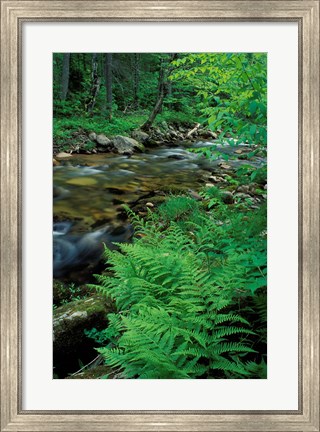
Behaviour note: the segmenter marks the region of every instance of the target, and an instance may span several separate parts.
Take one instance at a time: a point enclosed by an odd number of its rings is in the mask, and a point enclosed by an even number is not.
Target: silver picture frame
[[[123,0],[119,1],[79,0],[72,1],[40,0],[1,0],[1,232],[1,431],[49,431],[277,431],[319,431],[319,279],[320,232],[319,219],[319,55],[319,0],[221,0],[175,1]],[[299,298],[299,406],[297,411],[73,411],[26,411],[22,409],[22,332],[22,179],[22,112],[21,89],[22,47],[23,43],[22,30],[23,22],[46,22],[64,21],[99,22],[103,21],[126,22],[216,22],[297,22],[299,29]]]

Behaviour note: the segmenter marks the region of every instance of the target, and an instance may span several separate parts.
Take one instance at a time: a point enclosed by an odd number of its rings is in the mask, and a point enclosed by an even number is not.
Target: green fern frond
[[[104,348],[98,348],[105,360],[106,364],[120,372],[122,377],[146,379],[169,378],[181,379],[190,378],[245,378],[262,376],[264,365],[257,362],[257,339],[266,327],[263,320],[266,316],[264,300],[248,306],[249,313],[244,318],[241,308],[241,302],[245,295],[252,297],[252,293],[246,288],[247,284],[255,281],[257,271],[265,271],[264,251],[265,245],[258,238],[250,239],[243,234],[242,214],[231,214],[219,203],[210,214],[201,212],[201,204],[190,198],[177,196],[169,200],[159,208],[159,212],[149,212],[148,218],[142,218],[127,210],[138,236],[131,244],[119,244],[119,251],[105,250],[105,258],[114,276],[99,275],[93,287],[103,294],[115,300],[118,314],[109,316],[109,330],[103,336],[109,337]],[[258,314],[261,330],[258,336],[250,318],[254,313]],[[253,251],[258,251],[256,258],[252,259]]]

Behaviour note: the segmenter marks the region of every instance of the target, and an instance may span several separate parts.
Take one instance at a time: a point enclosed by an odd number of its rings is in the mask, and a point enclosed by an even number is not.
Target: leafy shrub
[[[173,82],[180,81],[194,86],[197,90],[197,95],[202,101],[202,114],[206,116],[209,127],[213,130],[221,130],[220,137],[229,136],[240,139],[244,142],[255,143],[265,146],[267,142],[267,57],[265,53],[199,53],[197,54],[186,54],[173,62],[175,68],[170,78]]]
[[[249,165],[244,165],[240,168],[237,171],[237,175],[240,180],[242,184],[247,184],[250,182],[255,182],[261,185],[265,185],[267,182],[267,166],[265,165],[262,166],[257,168],[252,166],[248,164]]]

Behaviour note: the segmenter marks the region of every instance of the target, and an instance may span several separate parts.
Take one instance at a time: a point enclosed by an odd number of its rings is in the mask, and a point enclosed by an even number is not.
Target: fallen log
[[[199,128],[200,127],[200,123],[197,123],[195,127],[187,133],[186,138],[187,139],[191,137]]]

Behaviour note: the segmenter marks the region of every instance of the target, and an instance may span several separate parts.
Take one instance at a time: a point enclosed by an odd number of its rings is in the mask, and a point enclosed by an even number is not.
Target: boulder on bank
[[[90,132],[88,136],[91,141],[96,141],[97,136],[95,132]]]
[[[106,327],[106,316],[112,309],[112,305],[108,304],[105,300],[98,296],[92,296],[87,298],[70,302],[55,309],[53,313],[53,339],[55,345],[59,345],[59,341],[64,338],[68,343],[63,345],[64,350],[68,344],[79,343],[79,338],[76,342],[77,337],[84,338],[83,330],[88,328],[95,327]]]
[[[129,155],[133,154],[134,150],[137,149],[141,151],[145,150],[144,149],[144,145],[135,140],[135,139],[119,135],[118,135],[114,137],[112,141],[113,147],[116,152],[120,154],[125,154]]]
[[[85,299],[73,301],[57,308],[53,312],[53,352],[55,371],[59,377],[78,369],[79,361],[86,363],[96,355],[94,348],[96,345],[93,340],[85,336],[84,330],[93,328],[100,329],[106,328],[107,324],[106,315],[113,311],[113,306],[104,299],[98,296],[93,296]]]
[[[99,145],[103,147],[107,147],[111,146],[111,140],[108,138],[103,134],[98,134],[100,135],[97,135],[95,140]]]
[[[139,142],[144,143],[149,140],[149,134],[138,129],[137,129],[133,131],[131,135],[133,139],[134,139]]]

